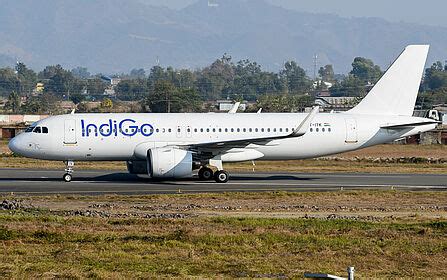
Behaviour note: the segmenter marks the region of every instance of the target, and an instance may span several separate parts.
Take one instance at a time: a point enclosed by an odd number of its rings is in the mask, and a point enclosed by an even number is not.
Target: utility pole
[[[170,97],[168,98],[169,93],[168,92],[167,90],[166,92],[166,97],[167,113],[170,113],[171,102]]]
[[[314,80],[316,80],[317,74],[318,60],[318,56],[316,53],[313,58],[314,66],[313,64],[314,68]]]

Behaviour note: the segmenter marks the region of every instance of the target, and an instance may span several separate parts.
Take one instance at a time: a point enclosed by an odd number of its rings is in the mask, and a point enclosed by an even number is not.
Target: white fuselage
[[[194,144],[275,136],[288,135],[308,115],[303,113],[265,113],[259,114],[243,113],[239,114],[191,113],[169,114],[142,113],[136,114],[111,114],[75,114],[55,116],[39,121],[32,126],[47,127],[48,133],[29,132],[20,134],[11,141],[10,146],[13,151],[27,157],[50,160],[77,161],[115,161],[145,159],[145,154],[148,149],[167,146],[186,146]],[[247,144],[246,146],[216,151],[221,154],[223,162],[254,160],[282,160],[312,158],[354,150],[378,144],[391,142],[397,139],[434,129],[437,124],[429,124],[406,129],[385,129],[380,127],[396,123],[410,123],[423,121],[426,119],[404,116],[356,115],[344,113],[320,113],[315,116],[304,136],[272,140],[262,144]]]

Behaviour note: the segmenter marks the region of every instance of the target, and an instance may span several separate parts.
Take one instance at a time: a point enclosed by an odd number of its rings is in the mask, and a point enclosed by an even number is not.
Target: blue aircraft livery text
[[[104,137],[115,136],[121,135],[130,137],[139,134],[148,137],[152,135],[154,131],[153,125],[146,123],[140,125],[134,120],[130,119],[126,119],[119,121],[109,119],[108,123],[96,124],[90,124],[83,120],[81,120],[82,137],[88,137],[92,135],[96,137],[100,135]]]

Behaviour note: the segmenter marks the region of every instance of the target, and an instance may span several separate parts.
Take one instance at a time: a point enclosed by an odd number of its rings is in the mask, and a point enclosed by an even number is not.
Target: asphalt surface
[[[4,169],[0,169],[0,193],[45,194],[80,194],[84,195],[107,194],[138,194],[181,193],[252,191],[331,191],[335,190],[380,189],[426,190],[447,191],[447,175],[395,174],[348,174],[338,173],[334,174],[320,173],[233,173],[229,182],[224,184],[218,184],[213,181],[202,182],[196,178],[180,180],[152,180],[144,177],[121,172],[109,171],[75,171],[73,181],[69,183],[62,181],[63,170],[56,170]]]

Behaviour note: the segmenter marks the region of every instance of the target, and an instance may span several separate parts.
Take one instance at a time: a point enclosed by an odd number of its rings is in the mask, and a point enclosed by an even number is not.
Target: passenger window
[[[222,130],[223,129],[219,128],[219,132],[222,132]]]
[[[290,130],[287,128],[284,130],[287,132]]]
[[[258,132],[258,128],[255,128],[255,132]]]
[[[200,130],[200,132],[203,132],[204,131],[202,127]]]
[[[170,134],[172,130],[169,128],[168,131]]]
[[[197,128],[195,128],[194,131],[196,134],[198,132]]]
[[[234,132],[234,128],[231,128],[231,132]]]
[[[328,128],[328,132],[331,132],[331,128]]]
[[[276,128],[273,128],[273,132],[276,132]]]
[[[313,128],[310,128],[310,132],[313,132]]]
[[[156,130],[157,134],[159,131],[158,127]]]
[[[282,132],[282,128],[279,128],[279,132]]]
[[[240,128],[237,128],[237,132],[240,132]]]
[[[35,133],[41,133],[41,127],[37,127],[32,131]]]
[[[325,128],[322,128],[322,132],[325,132]]]
[[[46,127],[42,127],[42,133],[48,134],[48,128]]]
[[[210,132],[210,129],[208,128],[207,127],[206,132]]]
[[[246,128],[243,128],[243,132],[246,132]]]
[[[225,132],[228,132],[228,128],[225,128]]]
[[[261,132],[264,132],[264,128],[261,128]]]
[[[249,128],[249,132],[252,132],[252,128]]]
[[[214,127],[212,131],[215,132],[216,132],[216,129]]]
[[[319,132],[319,128],[316,128],[316,132]]]

